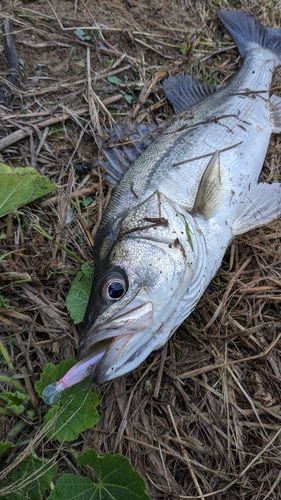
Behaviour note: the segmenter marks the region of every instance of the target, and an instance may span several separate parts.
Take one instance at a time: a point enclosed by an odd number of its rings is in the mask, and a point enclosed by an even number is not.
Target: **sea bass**
[[[281,131],[281,98],[269,94],[273,71],[281,62],[281,30],[264,27],[250,14],[244,11],[218,11],[218,16],[233,37],[244,61],[237,75],[224,87],[213,87],[185,75],[164,79],[163,87],[178,116],[170,125],[159,131],[157,137],[126,171],[115,189],[101,222],[94,245],[95,274],[80,341],[80,362],[46,393],[46,400],[90,374],[95,383],[103,383],[127,373],[139,366],[152,351],[162,347],[181,323],[192,311],[221,264],[226,249],[235,236],[269,222],[281,214],[281,189],[279,183],[258,183],[271,133]],[[122,172],[120,158],[130,156],[130,150],[122,148],[107,152],[109,175],[119,181]],[[144,134],[139,130],[138,139]]]

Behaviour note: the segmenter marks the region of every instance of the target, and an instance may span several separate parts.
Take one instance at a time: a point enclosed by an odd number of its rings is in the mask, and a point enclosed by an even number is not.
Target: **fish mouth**
[[[136,368],[147,356],[145,347],[148,342],[147,338],[144,342],[143,332],[139,332],[138,334],[126,335],[122,335],[109,339],[107,346],[103,355],[97,363],[95,361],[91,364],[89,369],[91,381],[97,384],[102,384],[127,373]],[[93,360],[96,360],[96,351],[94,347],[91,353]],[[145,350],[145,354],[139,358],[143,350]],[[95,347],[99,348],[99,342]]]
[[[144,302],[140,299],[136,297],[133,301],[112,317],[108,323],[93,328],[88,332],[83,335],[79,343],[79,359],[88,358],[93,358],[93,364],[89,363],[91,380],[98,384],[104,383],[112,379],[122,375],[136,368],[147,356],[151,350],[146,354],[147,350],[145,347],[150,339],[153,319],[153,303],[149,301]],[[104,353],[100,359],[96,362],[97,353],[101,348]]]

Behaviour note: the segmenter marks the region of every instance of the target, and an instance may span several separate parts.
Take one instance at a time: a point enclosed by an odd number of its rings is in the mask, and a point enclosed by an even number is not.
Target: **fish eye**
[[[119,273],[112,273],[102,280],[100,287],[100,296],[105,300],[116,301],[120,299],[124,296],[127,291],[127,284],[123,276]]]

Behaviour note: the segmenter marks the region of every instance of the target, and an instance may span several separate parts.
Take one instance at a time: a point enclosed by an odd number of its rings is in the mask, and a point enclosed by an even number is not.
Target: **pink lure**
[[[97,364],[97,363],[104,354],[105,350],[95,355],[91,354],[79,362],[75,365],[57,382],[46,386],[43,392],[42,396],[44,400],[47,404],[52,404],[56,402],[59,398],[61,392],[70,387],[76,384],[81,381],[89,375],[92,367]]]

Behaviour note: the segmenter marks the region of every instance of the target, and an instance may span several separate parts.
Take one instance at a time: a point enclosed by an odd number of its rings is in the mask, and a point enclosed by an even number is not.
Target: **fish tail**
[[[236,11],[217,11],[217,15],[229,31],[236,43],[239,51],[243,58],[248,50],[255,47],[262,47],[273,52],[277,58],[277,65],[281,64],[281,29],[275,29],[266,27],[256,20],[252,14],[242,10]]]

